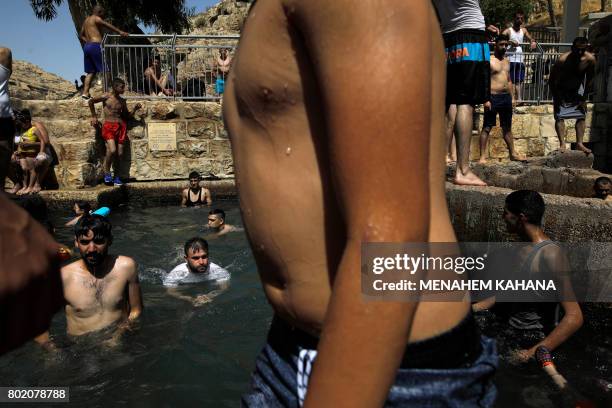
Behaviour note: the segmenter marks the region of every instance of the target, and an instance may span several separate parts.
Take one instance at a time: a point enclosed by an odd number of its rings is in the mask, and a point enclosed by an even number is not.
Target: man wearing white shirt
[[[230,275],[228,271],[216,264],[209,261],[208,252],[208,242],[200,237],[195,237],[188,240],[184,246],[186,262],[178,265],[169,273],[163,278],[163,284],[168,287],[168,293],[176,298],[188,301],[195,306],[200,306],[209,302],[229,287],[229,283]],[[206,281],[213,281],[220,288],[207,293],[194,297],[182,294],[177,290],[177,286],[181,284],[197,283]]]

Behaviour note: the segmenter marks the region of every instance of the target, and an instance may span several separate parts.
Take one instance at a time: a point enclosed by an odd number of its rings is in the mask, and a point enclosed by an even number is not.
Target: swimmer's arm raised
[[[429,215],[429,162],[431,70],[427,64],[408,63],[416,54],[425,61],[431,60],[431,7],[428,1],[397,2],[388,0],[378,2],[374,13],[370,2],[312,0],[307,2],[290,2],[290,18],[300,31],[319,84],[325,121],[331,172],[347,231],[347,241],[336,275],[306,400],[305,407],[336,406],[365,407],[382,406],[393,382],[405,348],[416,304],[405,302],[364,302],[361,291],[360,257],[362,242],[426,242],[428,237]],[[385,137],[372,141],[385,128]],[[399,86],[389,86],[389,78],[393,78]]]

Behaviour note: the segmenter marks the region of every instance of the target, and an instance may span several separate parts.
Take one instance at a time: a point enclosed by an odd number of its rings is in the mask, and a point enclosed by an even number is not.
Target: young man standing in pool
[[[200,237],[195,237],[188,240],[184,245],[185,257],[186,262],[178,265],[164,277],[163,285],[169,287],[168,293],[172,296],[191,303],[195,306],[200,306],[211,301],[229,287],[229,283],[230,275],[228,271],[216,264],[209,261],[208,242]],[[209,281],[216,283],[219,288],[202,295],[194,297],[182,294],[175,288],[180,284],[195,283]]]
[[[560,288],[567,294],[571,294],[571,282],[561,275],[569,270],[569,265],[566,257],[561,248],[546,235],[541,226],[545,208],[544,200],[538,192],[530,190],[517,190],[506,197],[503,217],[509,233],[518,235],[522,242],[529,242],[534,245],[526,247],[517,255],[521,265],[521,278],[538,279],[551,279],[555,281],[555,287]],[[530,296],[541,298],[541,302],[504,303],[498,310],[508,318],[508,324],[516,330],[515,339],[519,348],[510,359],[518,364],[533,358],[538,347],[544,346],[553,351],[570,338],[583,325],[583,317],[580,306],[575,300],[561,300],[559,303],[564,312],[562,319],[556,323],[557,303],[551,302],[547,291],[536,292]],[[495,298],[489,298],[473,305],[474,310],[484,310],[492,307],[495,303]]]
[[[75,245],[81,255],[81,259],[65,266],[61,269],[64,296],[66,303],[65,309],[68,335],[78,336],[117,324],[117,329],[108,343],[112,344],[118,342],[121,336],[142,313],[143,305],[136,263],[132,258],[120,255],[110,255],[108,251],[112,241],[111,224],[106,218],[98,215],[83,215],[75,226]],[[48,341],[48,332],[36,339],[41,343]]]
[[[467,301],[433,303],[365,301],[361,291],[361,244],[368,242],[455,242],[445,197],[444,76],[444,51],[435,13],[429,1],[398,2],[387,0],[376,2],[332,1],[258,0],[251,8],[224,95],[224,117],[231,138],[242,216],[267,298],[275,313],[267,343],[257,360],[250,392],[241,400],[245,406],[298,406],[306,395],[305,407],[336,406],[365,407],[382,406],[386,400],[405,405],[436,401],[440,405],[492,405],[495,393],[490,379],[497,361],[492,340],[480,338]],[[417,54],[425,63],[406,63]],[[388,77],[400,85],[388,87]]]
[[[189,175],[189,187],[182,191],[181,202],[181,207],[198,207],[204,205],[210,206],[212,202],[210,191],[206,188],[200,186],[201,177],[199,173],[193,170]]]
[[[123,154],[125,142],[128,140],[127,133],[127,121],[134,116],[135,112],[142,107],[138,102],[130,113],[127,107],[126,100],[120,96],[125,92],[125,82],[119,78],[115,78],[112,83],[112,91],[102,96],[89,99],[88,103],[92,116],[91,125],[96,128],[99,126],[98,120],[94,105],[102,101],[104,109],[104,122],[102,128],[102,138],[105,140],[106,152],[103,164],[104,174],[104,183],[107,185],[121,186],[123,184],[119,175],[119,167]],[[114,180],[110,172],[111,165],[114,161]]]
[[[211,237],[218,237],[237,230],[235,226],[225,223],[225,212],[221,209],[212,209],[208,215],[208,227],[212,232]]]

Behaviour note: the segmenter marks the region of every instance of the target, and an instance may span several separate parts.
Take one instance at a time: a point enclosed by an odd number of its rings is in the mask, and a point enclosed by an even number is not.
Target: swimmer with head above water
[[[68,335],[78,336],[106,328],[114,324],[118,325],[111,338],[107,341],[107,345],[116,345],[120,340],[121,336],[142,313],[143,305],[136,263],[131,257],[108,254],[112,241],[111,224],[104,216],[84,214],[75,226],[75,244],[82,258],[63,267],[61,271],[64,297],[66,302],[65,308]],[[44,344],[50,340],[47,332],[37,338],[37,342]]]
[[[226,234],[230,232],[238,231],[239,229],[233,225],[225,223],[225,212],[221,209],[214,209],[209,212],[208,217],[208,222],[207,226],[213,233],[207,236],[209,238],[213,238],[221,236]]]
[[[188,240],[184,246],[185,258],[186,262],[178,265],[164,277],[163,285],[168,287],[168,293],[172,296],[191,303],[195,306],[200,306],[213,300],[213,298],[219,295],[229,287],[229,283],[230,275],[228,271],[209,260],[208,244],[206,240],[198,237],[195,237]],[[180,293],[177,288],[180,284],[197,283],[206,281],[214,283],[219,288],[205,294],[193,297]]]

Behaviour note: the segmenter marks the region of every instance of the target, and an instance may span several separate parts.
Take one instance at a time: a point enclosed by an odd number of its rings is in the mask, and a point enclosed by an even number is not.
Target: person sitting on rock
[[[206,188],[200,186],[200,182],[201,178],[199,173],[193,170],[189,175],[189,187],[183,190],[182,194],[182,198],[181,207],[197,207],[205,205],[211,206],[212,202],[210,191]]]
[[[595,193],[594,197],[601,199],[607,202],[612,202],[612,195],[610,194],[612,187],[612,182],[610,178],[603,176],[597,178],[594,183],[593,190],[594,188]]]
[[[90,98],[88,102],[92,116],[91,125],[96,128],[99,126],[98,120],[94,105],[99,102],[103,102],[104,122],[102,126],[102,137],[105,141],[106,148],[106,152],[103,164],[104,174],[104,183],[107,185],[121,186],[123,183],[120,178],[119,167],[121,159],[123,155],[124,145],[128,139],[127,134],[127,120],[133,117],[136,111],[141,108],[141,104],[137,103],[131,112],[127,108],[126,100],[120,96],[125,92],[125,82],[119,78],[115,78],[112,83],[112,91],[99,97]],[[114,179],[110,171],[112,162],[114,162]]]
[[[50,164],[54,161],[50,146],[48,133],[44,125],[39,122],[33,122],[31,118],[31,112],[27,109],[23,109],[15,114],[16,127],[22,132],[19,138],[16,151],[13,156],[14,163],[18,161],[23,173],[21,180],[18,179],[10,193],[15,193],[18,195],[37,193],[41,190],[41,181],[45,177]]]
[[[169,74],[162,74],[160,56],[157,55],[150,59],[150,65],[145,69],[144,73],[145,81],[144,80],[145,93],[152,96],[169,96],[173,95],[173,90],[167,87],[170,76]]]

